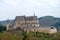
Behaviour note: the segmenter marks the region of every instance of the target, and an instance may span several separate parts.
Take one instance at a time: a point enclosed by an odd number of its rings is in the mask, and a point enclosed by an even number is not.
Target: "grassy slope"
[[[30,32],[32,33],[20,32],[2,32],[4,33],[0,33],[0,40],[60,40],[60,33],[53,34],[41,33],[36,33]]]

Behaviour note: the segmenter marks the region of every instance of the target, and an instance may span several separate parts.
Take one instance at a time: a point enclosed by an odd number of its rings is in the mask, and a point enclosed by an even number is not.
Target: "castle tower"
[[[9,30],[10,28],[10,22],[8,18],[6,25],[6,29]]]

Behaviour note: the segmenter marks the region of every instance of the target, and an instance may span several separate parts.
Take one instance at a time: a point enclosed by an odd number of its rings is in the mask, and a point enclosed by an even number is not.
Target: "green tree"
[[[7,28],[0,23],[0,32],[7,30],[5,29]]]
[[[58,32],[60,29],[59,30],[60,26],[60,22],[56,22],[54,25],[57,29]]]

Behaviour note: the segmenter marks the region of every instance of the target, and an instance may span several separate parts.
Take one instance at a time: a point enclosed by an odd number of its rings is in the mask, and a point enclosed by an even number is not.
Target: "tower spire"
[[[35,17],[35,13],[34,11],[34,15]]]

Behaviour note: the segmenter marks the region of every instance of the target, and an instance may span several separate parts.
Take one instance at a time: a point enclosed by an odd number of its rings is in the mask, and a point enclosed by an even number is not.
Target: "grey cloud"
[[[0,0],[0,9],[1,13],[0,11],[1,16],[0,14],[1,18],[0,17],[1,20],[9,18],[12,19],[16,16],[21,15],[28,15],[26,16],[30,15],[29,16],[34,14],[35,11],[36,16],[41,17],[39,16],[43,16],[50,15],[60,17],[59,14],[60,16],[60,0]],[[55,3],[56,2],[58,3]],[[3,16],[3,14],[4,14],[4,15]]]

